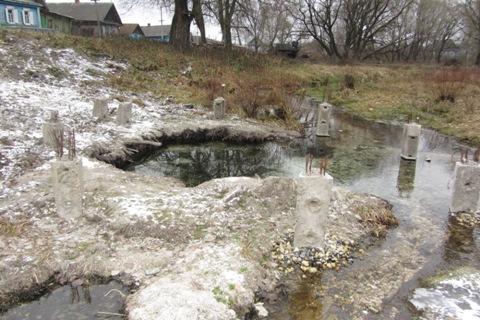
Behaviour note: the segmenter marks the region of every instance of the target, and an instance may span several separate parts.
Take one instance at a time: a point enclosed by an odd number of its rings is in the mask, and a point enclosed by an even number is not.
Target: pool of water
[[[342,292],[346,295],[358,285],[358,271],[363,272],[369,280],[377,276],[384,279],[387,272],[398,273],[398,277],[409,277],[395,295],[386,302],[383,313],[369,314],[370,318],[380,319],[392,314],[403,314],[402,319],[411,319],[407,301],[414,289],[420,285],[419,280],[442,270],[452,269],[464,265],[480,267],[477,232],[467,235],[462,230],[456,230],[448,221],[449,207],[455,164],[460,158],[459,145],[455,140],[430,130],[422,129],[419,141],[419,150],[416,161],[401,160],[403,126],[369,121],[335,110],[330,121],[330,137],[317,137],[314,133],[314,128],[306,129],[305,138],[286,144],[271,142],[253,145],[230,145],[216,142],[197,145],[184,145],[168,146],[132,169],[139,172],[177,177],[191,187],[214,178],[230,176],[258,176],[265,177],[271,175],[297,177],[305,168],[305,155],[311,152],[314,156],[314,170],[318,170],[318,159],[328,158],[329,164],[327,171],[334,179],[335,184],[353,191],[373,194],[389,201],[394,207],[394,212],[400,223],[399,227],[390,231],[381,246],[369,252],[369,259],[357,261],[350,267],[337,272],[326,272],[321,283],[329,283],[326,291],[333,294]],[[272,314],[270,319],[308,319],[308,315],[294,317],[289,310],[302,308],[298,301],[292,306],[287,298],[284,309]],[[349,307],[333,305],[327,312],[341,318],[349,318]],[[300,296],[310,297],[312,293],[302,284],[298,289]],[[321,304],[316,303],[314,312],[322,314]],[[398,280],[392,278],[391,285],[398,286]],[[462,245],[466,241],[470,246],[464,251]],[[383,271],[379,264],[387,266]]]
[[[69,320],[73,319],[78,320],[105,319],[122,319],[121,311],[124,306],[124,300],[125,296],[128,292],[128,288],[124,287],[119,283],[114,280],[104,284],[86,284],[86,283],[52,287],[48,292],[37,300],[17,306],[0,315],[0,319],[5,320],[38,320],[42,319],[49,320],[53,319],[58,320]]]

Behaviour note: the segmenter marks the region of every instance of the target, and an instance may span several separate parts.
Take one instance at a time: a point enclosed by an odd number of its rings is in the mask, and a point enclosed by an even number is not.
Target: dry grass
[[[354,205],[351,209],[354,213],[361,217],[361,222],[365,225],[371,226],[375,228],[384,227],[388,228],[398,226],[398,220],[393,214],[390,208],[383,208],[371,207],[359,205]]]
[[[18,237],[28,230],[31,225],[31,221],[22,220],[17,222],[13,222],[10,220],[4,217],[0,217],[0,236],[5,238],[12,237]]]
[[[289,102],[292,96],[310,95],[337,105],[345,106],[352,112],[367,118],[406,122],[414,120],[425,126],[470,142],[480,144],[480,135],[476,127],[480,118],[476,101],[480,101],[480,71],[476,68],[447,67],[440,65],[338,65],[315,63],[306,63],[263,54],[256,55],[248,50],[235,50],[228,54],[220,48],[210,47],[198,47],[185,54],[174,52],[169,46],[159,42],[144,40],[139,41],[125,38],[86,38],[52,34],[34,36],[43,40],[46,46],[59,47],[71,47],[90,57],[106,57],[130,62],[127,70],[117,70],[105,83],[123,91],[149,92],[160,97],[173,95],[177,103],[191,103],[211,108],[216,97],[223,96],[227,102],[227,111],[247,117],[258,117],[267,121],[277,121],[293,128],[298,128],[298,124],[291,115]],[[190,64],[192,72],[184,73]]]

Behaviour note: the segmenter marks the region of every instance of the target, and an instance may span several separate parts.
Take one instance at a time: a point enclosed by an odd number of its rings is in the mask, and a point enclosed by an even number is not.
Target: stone
[[[220,97],[219,97],[215,99],[214,100],[213,106],[214,112],[214,118],[217,119],[221,120],[222,119],[225,117],[226,107],[226,101],[224,98]]]
[[[106,118],[108,114],[108,100],[104,98],[98,98],[94,100],[93,112],[93,116],[97,118],[99,120]]]
[[[474,162],[462,163],[457,161],[455,168],[454,179],[450,205],[450,212],[454,213],[461,212],[476,212],[479,208],[478,201],[479,203],[480,181],[480,167],[478,163]]]
[[[121,125],[123,125],[131,123],[132,119],[132,103],[130,102],[126,102],[124,103],[120,103],[118,108],[116,122]]]
[[[405,124],[403,132],[402,141],[402,147],[401,158],[408,160],[416,160],[418,151],[420,132],[421,134],[421,125],[414,123]]]
[[[318,173],[313,173],[309,175],[301,175],[296,179],[297,189],[297,196],[296,207],[294,247],[312,247],[323,248],[325,241],[325,229],[329,212],[329,208],[333,185],[333,179],[329,174],[321,175]]]
[[[263,303],[257,303],[253,306],[255,306],[255,310],[257,311],[257,315],[259,319],[267,318],[269,314],[265,307],[264,308]]]

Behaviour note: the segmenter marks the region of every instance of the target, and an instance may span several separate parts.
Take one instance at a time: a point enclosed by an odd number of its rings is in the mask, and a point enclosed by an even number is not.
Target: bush
[[[456,68],[443,68],[435,73],[429,83],[429,85],[433,93],[436,102],[449,102],[453,103],[456,99],[462,92],[467,84],[468,76],[468,71]]]

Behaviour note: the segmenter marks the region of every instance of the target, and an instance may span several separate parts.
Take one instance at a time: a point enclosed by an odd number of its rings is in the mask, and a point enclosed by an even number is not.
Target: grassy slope
[[[215,97],[222,96],[226,98],[229,111],[247,115],[266,105],[276,107],[287,125],[294,126],[289,97],[293,95],[313,95],[337,105],[343,105],[351,111],[367,118],[405,122],[412,119],[425,126],[475,144],[480,144],[480,135],[475,128],[480,119],[480,71],[476,69],[454,69],[436,65],[367,65],[345,66],[306,63],[263,55],[258,55],[245,51],[238,51],[228,55],[218,48],[195,48],[190,54],[179,54],[163,43],[116,38],[101,39],[38,34],[35,38],[43,38],[45,45],[53,47],[72,47],[89,55],[107,55],[117,59],[130,61],[130,67],[120,74],[107,80],[107,84],[122,90],[142,92],[147,91],[159,96],[174,95],[179,102],[201,104],[209,107]],[[454,102],[447,101],[439,102],[439,97],[446,94],[455,98]],[[183,74],[188,65],[192,66],[190,74]],[[0,30],[0,37],[5,35],[6,30]]]

